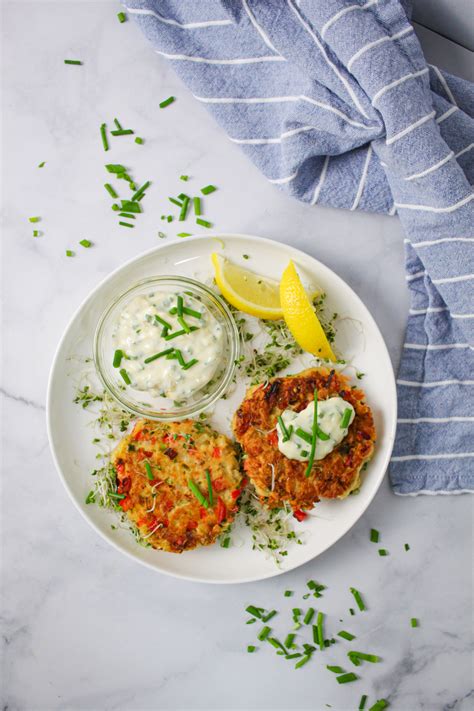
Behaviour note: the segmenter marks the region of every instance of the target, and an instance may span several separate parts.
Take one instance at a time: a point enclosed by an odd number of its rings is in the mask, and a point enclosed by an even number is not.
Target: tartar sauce
[[[112,336],[114,349],[122,351],[123,356],[120,367],[125,370],[130,380],[130,386],[141,391],[150,391],[154,395],[180,400],[189,396],[210,382],[222,358],[223,331],[221,325],[202,302],[184,293],[164,292],[158,291],[132,298],[118,317]],[[181,318],[191,330],[187,333],[178,319],[177,308],[178,298],[183,299],[184,312]]]
[[[352,404],[337,396],[328,399],[319,401],[318,405],[317,424],[320,431],[329,437],[327,439],[317,438],[315,454],[315,460],[320,460],[327,456],[335,447],[341,443],[348,433],[348,429],[355,416],[355,412]],[[296,434],[298,428],[311,436],[313,425],[314,403],[310,402],[306,408],[298,413],[290,409],[285,410],[281,416],[287,431],[291,432],[290,438],[284,442],[285,434],[277,423],[278,445],[278,450],[288,458],[300,461],[308,461],[311,447],[310,443]],[[350,417],[344,413],[350,409]],[[342,423],[347,426],[341,427]]]

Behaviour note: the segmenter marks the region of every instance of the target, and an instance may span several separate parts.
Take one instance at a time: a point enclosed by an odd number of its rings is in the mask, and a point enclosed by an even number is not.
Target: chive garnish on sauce
[[[131,382],[130,378],[126,370],[122,368],[119,372],[124,381],[128,386],[129,384],[130,386]]]
[[[345,429],[348,425],[350,420],[351,414],[351,410],[350,408],[346,408],[343,414],[340,424],[341,429]]]
[[[146,358],[144,361],[145,365],[156,360],[173,352],[174,350],[173,348],[169,348]]]
[[[113,367],[115,368],[119,368],[124,354],[122,350],[121,349],[117,349],[114,354],[113,361]]]
[[[317,430],[318,402],[318,393],[316,388],[314,391],[314,411],[313,418],[312,437],[312,441],[307,468],[305,474],[306,478],[310,476],[315,456],[317,436],[316,435]]]
[[[283,435],[283,442],[287,442],[290,439],[291,435],[290,431],[289,431],[284,422],[284,421],[280,414],[277,418],[277,420]]]

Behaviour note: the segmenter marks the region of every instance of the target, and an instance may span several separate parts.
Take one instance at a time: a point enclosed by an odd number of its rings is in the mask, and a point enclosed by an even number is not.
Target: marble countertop
[[[327,264],[351,285],[371,310],[387,342],[395,367],[399,359],[408,305],[404,278],[402,229],[397,219],[304,206],[270,186],[225,135],[161,59],[154,54],[132,22],[120,25],[115,15],[121,8],[113,2],[3,2],[3,296],[2,587],[2,708],[11,711],[29,710],[262,709],[354,710],[363,692],[371,699],[388,698],[394,710],[467,710],[473,703],[470,648],[472,499],[466,496],[397,498],[386,480],[363,518],[336,546],[305,567],[265,582],[231,586],[198,585],[159,575],[132,562],[101,540],[73,508],[53,466],[45,428],[45,394],[50,364],[58,341],[73,312],[99,280],[129,258],[157,244],[165,196],[177,190],[176,176],[187,172],[202,183],[215,182],[221,188],[212,199],[212,216],[217,230],[255,233],[300,247]],[[251,656],[245,650],[254,638],[253,628],[245,625],[244,607],[251,602],[286,610],[302,597],[283,598],[285,588],[302,592],[309,577],[329,587],[320,605],[336,626],[339,619],[358,636],[358,648],[381,655],[383,663],[364,668],[357,684],[338,685],[319,659],[297,671],[266,648]],[[99,124],[116,116],[146,138],[145,146],[116,142],[106,158],[132,165],[137,176],[154,178],[143,217],[134,231],[118,228],[104,191],[104,157],[99,138]],[[362,589],[370,610],[348,620],[350,585]],[[382,559],[368,537],[371,526],[380,530],[390,555]],[[33,239],[30,215],[41,215],[41,238]],[[179,100],[161,113],[157,103],[172,93]],[[66,57],[83,59],[83,67],[63,65]],[[76,245],[85,237],[95,244],[89,251]],[[164,229],[171,240],[179,229],[173,223]],[[420,628],[410,628],[410,617],[420,618]],[[75,249],[76,258],[65,257],[65,248]],[[341,647],[330,659],[341,664]]]

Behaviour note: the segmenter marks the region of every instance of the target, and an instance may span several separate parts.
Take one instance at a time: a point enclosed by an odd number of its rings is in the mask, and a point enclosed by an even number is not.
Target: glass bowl
[[[101,316],[96,329],[94,343],[94,360],[98,374],[105,388],[123,408],[139,416],[162,421],[178,420],[193,417],[212,406],[226,391],[232,381],[239,353],[239,336],[236,324],[227,305],[207,286],[190,278],[178,276],[159,276],[142,280],[114,299]],[[113,365],[114,355],[117,345],[113,336],[120,316],[131,300],[138,296],[150,295],[157,292],[170,293],[186,293],[200,302],[221,326],[222,339],[219,357],[212,378],[209,383],[179,402],[146,390],[139,390],[125,383],[120,373],[120,368]]]

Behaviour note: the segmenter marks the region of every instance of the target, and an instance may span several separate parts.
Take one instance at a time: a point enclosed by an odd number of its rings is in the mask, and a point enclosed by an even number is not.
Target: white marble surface
[[[112,2],[3,2],[3,305],[2,580],[2,708],[6,710],[277,709],[354,710],[362,693],[389,698],[394,710],[466,710],[473,707],[469,627],[472,604],[472,499],[465,496],[396,498],[386,480],[366,515],[334,548],[300,570],[262,583],[223,587],[192,584],[161,576],[131,562],[99,539],[73,508],[54,470],[45,429],[45,389],[54,349],[73,311],[101,278],[125,260],[156,244],[166,195],[177,189],[179,173],[190,173],[200,183],[215,182],[221,189],[208,201],[217,229],[253,233],[294,244],[319,258],[348,281],[373,312],[397,365],[408,305],[403,272],[402,232],[398,220],[308,207],[287,198],[265,181],[154,53],[131,22],[121,26],[115,16],[120,7]],[[381,654],[384,663],[362,670],[363,681],[340,687],[318,658],[298,672],[266,648],[251,657],[245,650],[256,629],[244,625],[243,607],[250,602],[287,609],[297,601],[283,598],[285,588],[301,591],[310,576],[329,586],[321,605],[335,631],[344,625],[359,636],[357,648]],[[138,180],[153,179],[144,214],[134,231],[117,227],[104,190],[104,156],[97,131],[101,122],[117,116],[146,138],[145,147],[118,138],[106,158],[132,165]],[[350,584],[363,590],[370,610],[347,622]],[[379,528],[391,556],[382,559],[368,539],[370,526]],[[28,216],[39,214],[42,237],[34,240]],[[166,112],[157,110],[158,101],[171,94],[179,98]],[[342,643],[327,655],[334,664],[343,662]],[[64,66],[66,56],[84,60],[83,67]],[[95,243],[88,252],[76,245],[84,236]],[[420,617],[420,629],[410,629],[411,616]],[[65,248],[76,249],[75,259],[65,258]],[[173,225],[167,230],[170,240],[179,229]]]

